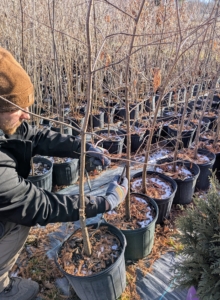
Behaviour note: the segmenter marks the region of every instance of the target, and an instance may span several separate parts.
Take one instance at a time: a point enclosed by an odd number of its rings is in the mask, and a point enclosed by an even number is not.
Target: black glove
[[[124,200],[127,194],[128,190],[128,180],[125,176],[122,180],[121,184],[119,186],[118,182],[120,177],[120,175],[116,175],[113,179],[113,182],[110,183],[108,188],[106,192],[106,196],[105,198],[107,202],[108,202],[110,206],[110,210],[112,210],[114,208]]]
[[[111,162],[104,154],[108,154],[108,152],[107,150],[100,147],[95,147],[92,145],[88,143],[86,145],[86,170],[89,172],[95,170],[95,169],[102,170],[109,166]]]

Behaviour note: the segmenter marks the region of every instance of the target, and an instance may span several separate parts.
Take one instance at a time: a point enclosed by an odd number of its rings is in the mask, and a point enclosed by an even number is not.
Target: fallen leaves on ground
[[[49,259],[46,254],[46,251],[50,249],[49,234],[53,232],[59,232],[61,224],[57,223],[55,224],[50,224],[45,227],[40,227],[38,226],[31,228],[29,236],[24,248],[21,253],[17,262],[12,271],[15,274],[24,278],[31,278],[39,283],[40,287],[39,298],[45,300],[59,300],[63,299],[80,300],[72,290],[72,295],[69,297],[62,295],[62,292],[55,286],[55,279],[63,277],[63,274],[59,271],[54,262],[54,260]],[[152,272],[154,262],[164,254],[169,251],[177,251],[181,246],[172,235],[176,232],[175,224],[175,220],[178,215],[184,214],[186,206],[179,205],[172,208],[170,215],[170,219],[165,221],[164,226],[157,225],[155,232],[155,240],[151,254],[145,258],[137,261],[138,262],[126,262],[126,270],[127,286],[120,298],[122,300],[139,300],[140,298],[136,290],[136,273],[137,269],[141,271],[144,277],[148,273]],[[72,223],[69,230],[64,234],[68,235],[70,232],[73,232]]]

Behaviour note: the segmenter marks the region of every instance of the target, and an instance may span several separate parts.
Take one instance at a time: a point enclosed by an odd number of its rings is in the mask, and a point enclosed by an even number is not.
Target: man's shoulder
[[[5,147],[1,145],[1,142],[0,144],[0,164],[2,164],[3,162],[3,164],[9,161],[10,161],[14,160],[14,156],[12,154],[10,150],[6,149],[5,148]]]

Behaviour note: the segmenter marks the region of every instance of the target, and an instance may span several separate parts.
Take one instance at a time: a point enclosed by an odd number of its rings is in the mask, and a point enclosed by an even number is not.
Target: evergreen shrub
[[[214,173],[210,179],[211,183],[209,191],[204,199],[196,197],[194,200],[195,208],[188,208],[185,213],[185,214],[177,218],[176,224],[179,232],[176,236],[179,240],[182,246],[178,254],[181,254],[181,261],[175,264],[173,268],[174,274],[172,281],[174,285],[183,288],[189,288],[193,285],[196,289],[198,298],[201,300],[220,300],[220,185]]]

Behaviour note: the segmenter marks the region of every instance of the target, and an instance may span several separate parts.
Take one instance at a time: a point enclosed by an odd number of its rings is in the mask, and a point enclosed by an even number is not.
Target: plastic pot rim
[[[131,197],[133,195],[137,195],[144,198],[148,198],[148,199],[153,206],[156,211],[156,215],[152,222],[147,225],[147,226],[135,229],[121,229],[119,230],[123,233],[124,232],[127,234],[132,233],[130,232],[134,233],[144,231],[146,231],[146,228],[151,228],[153,225],[154,227],[158,218],[159,213],[159,209],[157,204],[154,199],[151,198],[146,195],[139,193],[133,192],[135,193],[130,193]]]
[[[109,131],[114,133],[118,133],[119,135],[117,135],[118,139],[119,140],[114,140],[114,138],[113,136],[113,140],[110,140],[112,139],[107,137],[102,139],[101,142],[111,142],[111,143],[115,142],[119,142],[123,141],[125,137],[120,135],[120,134],[123,134],[123,132],[118,129],[117,130],[111,129]],[[101,137],[98,137],[99,134],[108,132],[108,129],[102,129],[94,131],[95,136],[96,135],[98,135],[93,138],[97,140],[101,139],[99,138]]]
[[[188,130],[183,130],[182,133],[188,132],[192,132],[196,130],[197,126],[198,125],[193,124],[195,123],[190,122],[190,126],[194,127],[193,128]],[[171,131],[172,129],[173,131],[177,132],[180,131],[169,126],[173,124],[178,124],[174,121],[172,122],[171,122],[167,125]]]
[[[187,178],[183,180],[178,178],[172,180],[175,180],[177,182],[184,182],[182,181],[186,182],[194,180],[195,177],[199,176],[200,172],[200,168],[199,168],[198,164],[196,164],[192,162],[185,160],[180,160],[182,161],[177,161],[177,164],[183,164],[187,165],[185,164],[189,165],[189,164],[194,166],[197,170],[198,172],[197,174],[193,174],[193,176],[189,178]],[[157,165],[158,163],[161,160],[157,160]],[[172,160],[169,162],[172,163]],[[167,158],[163,159],[166,160],[166,159]],[[161,162],[163,160],[162,158]],[[187,167],[188,169],[188,166]],[[190,169],[189,170],[190,172]]]
[[[117,264],[121,255],[124,255],[125,249],[127,245],[127,242],[125,237],[121,230],[119,229],[115,226],[109,223],[105,222],[101,223],[99,226],[108,226],[112,227],[117,230],[118,230],[121,235],[123,240],[122,251],[116,261],[104,270],[97,273],[92,274],[87,276],[79,276],[71,274],[66,272],[58,262],[57,260],[59,251],[63,245],[76,231],[82,229],[80,228],[76,229],[73,234],[72,234],[65,239],[64,240],[58,247],[56,251],[55,257],[54,259],[55,263],[60,270],[61,270],[64,275],[70,276],[76,278],[82,278],[83,281],[83,278],[89,279],[91,278],[98,277],[103,274],[109,271],[116,266],[114,265]],[[93,223],[86,226],[87,227],[91,227],[95,225],[98,227],[98,223]]]
[[[203,154],[209,158],[209,162],[198,164],[196,164],[200,167],[205,167],[209,165],[211,166],[215,161],[216,157],[216,156],[217,155],[212,152],[206,149],[198,149],[198,152],[200,154],[199,152],[202,151],[208,152],[208,154],[209,155]],[[213,156],[213,157],[211,160],[210,157],[207,155]]]
[[[67,162],[53,163],[53,167],[54,165],[55,167],[60,165],[64,165],[65,166],[66,165],[67,166],[76,161],[73,160],[78,160],[78,161],[80,160],[76,158],[72,158],[72,160],[68,162]]]
[[[160,176],[161,175],[165,177],[169,177],[167,178],[171,179],[169,180],[174,182],[175,188],[174,187],[173,191],[169,197],[167,198],[162,199],[158,198],[150,198],[156,202],[157,201],[161,203],[166,202],[173,196],[175,196],[175,194],[177,190],[177,184],[174,179],[173,179],[165,174],[155,171],[153,171],[147,170],[146,173],[149,174],[155,174]],[[134,175],[138,174],[142,175],[142,171],[141,171],[137,173],[135,173],[132,177],[132,179],[134,179]],[[142,195],[145,195],[143,194],[139,193]],[[146,196],[148,197],[147,194]],[[173,189],[173,186],[172,187]]]
[[[39,160],[43,158],[45,160],[48,162],[50,162],[51,166],[50,164],[50,170],[49,168],[48,172],[44,173],[45,174],[33,175],[33,176],[29,174],[29,177],[28,175],[27,180],[29,180],[31,176],[32,179],[38,179],[43,176],[51,173],[53,169],[53,164],[54,166],[53,162],[52,162],[48,159],[47,158],[38,156],[39,157],[35,157],[40,159]],[[34,157],[33,160],[35,159]],[[34,160],[33,162],[35,163]]]

